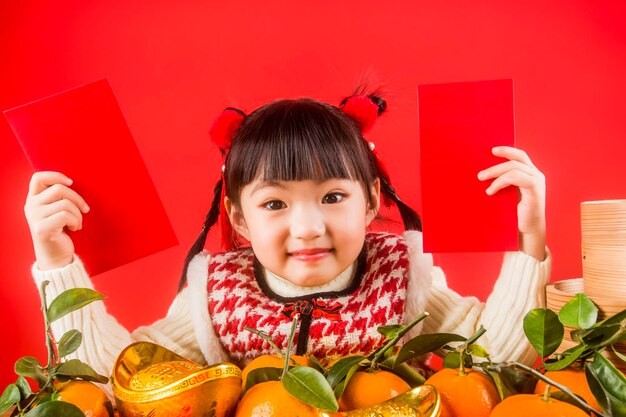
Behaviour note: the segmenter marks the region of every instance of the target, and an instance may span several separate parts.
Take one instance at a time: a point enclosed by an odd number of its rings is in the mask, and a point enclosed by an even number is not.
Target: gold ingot
[[[241,393],[241,370],[233,364],[223,363],[205,367],[189,360],[159,345],[147,342],[138,342],[128,346],[119,356],[114,367],[112,378],[113,391],[120,417],[174,417],[229,416],[233,413]]]
[[[439,417],[441,413],[441,402],[439,394],[436,388],[431,385],[422,385],[384,402],[360,409],[349,411],[345,417]]]

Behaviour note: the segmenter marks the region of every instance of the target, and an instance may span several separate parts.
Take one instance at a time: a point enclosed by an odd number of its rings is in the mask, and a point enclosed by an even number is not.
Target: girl
[[[544,285],[548,282],[550,262],[545,249],[544,177],[523,151],[509,147],[494,148],[493,154],[508,160],[478,173],[479,180],[493,180],[485,191],[491,195],[508,186],[519,187],[521,198],[518,208],[521,251],[505,255],[501,273],[487,302],[462,297],[447,287],[443,272],[432,264],[432,256],[422,252],[420,217],[400,200],[372,147],[362,135],[387,106],[380,97],[356,93],[337,107],[307,99],[277,101],[263,106],[247,116],[235,109],[228,109],[215,121],[210,134],[226,157],[222,175],[214,191],[214,200],[201,234],[186,258],[180,289],[165,318],[130,333],[106,312],[103,302],[93,303],[54,325],[56,335],[76,327],[84,333],[84,341],[76,356],[108,376],[118,353],[135,340],[150,340],[201,364],[228,361],[243,365],[261,354],[272,352],[267,342],[244,329],[244,325],[270,333],[279,346],[284,347],[293,315],[300,312],[296,353],[309,352],[319,358],[331,359],[352,354],[368,354],[384,341],[375,329],[380,325],[407,322],[426,310],[432,315],[409,334],[409,338],[421,332],[455,332],[469,337],[482,323],[488,330],[481,340],[496,360],[518,360],[529,363],[535,359],[522,331],[521,318],[528,310],[542,305]],[[90,210],[82,197],[70,188],[71,180],[60,173],[40,172],[33,175],[25,207],[37,258],[32,270],[36,281],[51,280],[49,299],[71,287],[93,287],[65,229],[80,230],[83,214]],[[407,231],[401,236],[385,233],[366,233],[367,226],[376,218],[381,202],[381,198],[398,205]],[[208,232],[220,216],[224,242],[233,249],[210,255],[202,250]]]

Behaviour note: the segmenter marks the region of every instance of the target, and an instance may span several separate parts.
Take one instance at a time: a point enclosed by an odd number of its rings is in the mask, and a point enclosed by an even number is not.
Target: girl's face
[[[226,198],[225,205],[234,229],[250,242],[253,250],[260,263],[271,272],[297,285],[306,287],[323,285],[348,268],[357,258],[363,246],[366,228],[375,217],[379,207],[379,194],[380,188],[378,179],[370,188],[374,207],[369,203],[361,184],[357,181],[336,178],[320,182],[311,180],[267,182],[257,179],[241,189],[240,207],[233,207]]]

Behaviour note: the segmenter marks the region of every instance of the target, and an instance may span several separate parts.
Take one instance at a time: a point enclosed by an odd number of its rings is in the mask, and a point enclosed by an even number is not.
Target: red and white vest
[[[283,298],[272,292],[265,280],[263,269],[255,260],[250,248],[215,255],[210,259],[208,279],[208,308],[216,334],[234,362],[244,365],[259,355],[275,353],[268,342],[243,327],[248,327],[268,333],[280,349],[286,348],[294,313],[300,313],[300,321],[293,345],[298,344],[298,355],[307,352],[319,359],[331,360],[340,356],[357,355],[367,355],[384,343],[384,337],[376,331],[378,326],[403,323],[408,270],[408,249],[401,237],[386,233],[369,233],[366,237],[364,247],[358,262],[356,274],[348,288],[339,292],[320,293],[294,298]]]

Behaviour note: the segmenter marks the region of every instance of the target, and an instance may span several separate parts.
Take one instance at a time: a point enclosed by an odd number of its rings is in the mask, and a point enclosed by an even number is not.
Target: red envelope
[[[92,275],[98,274],[178,244],[177,239],[143,160],[119,107],[107,79],[81,86],[4,112],[30,163],[36,171],[60,171],[74,180],[72,188],[82,195],[91,208],[90,212],[84,215],[83,229],[75,233],[70,232],[78,254]]]
[[[423,85],[418,86],[422,193],[422,207],[424,250],[431,253],[509,251],[518,250],[517,201],[517,188],[509,187],[492,196],[485,194],[488,183],[477,179],[477,172],[506,160],[492,155],[491,148],[499,145],[514,146],[513,80],[484,81]]]

